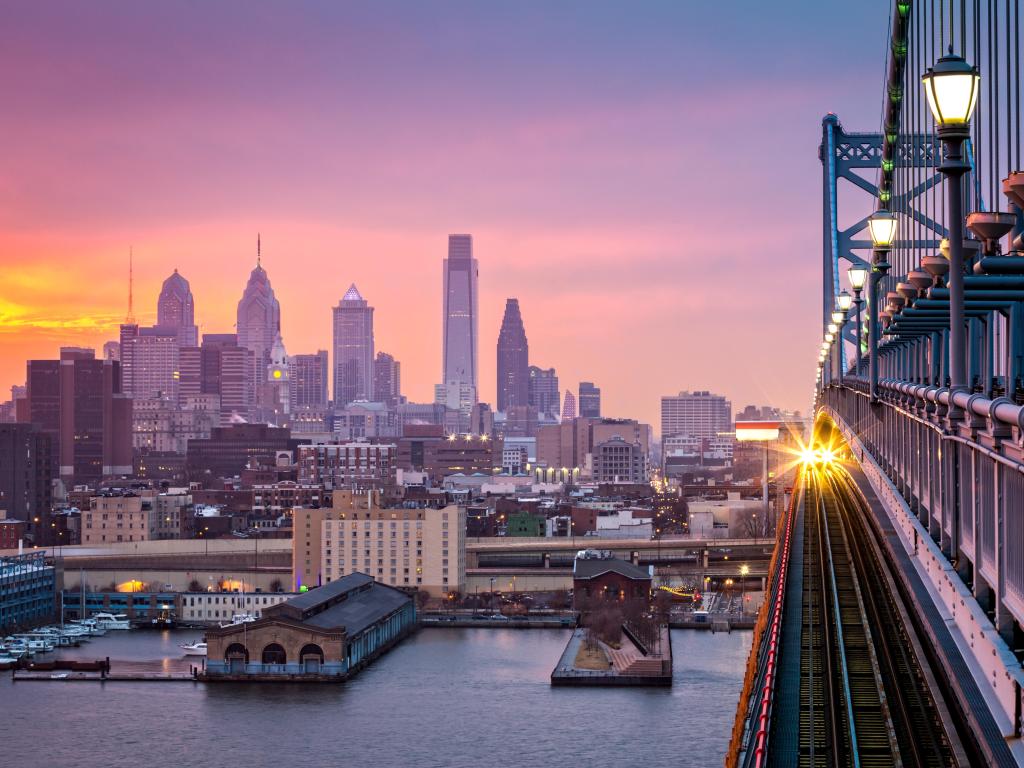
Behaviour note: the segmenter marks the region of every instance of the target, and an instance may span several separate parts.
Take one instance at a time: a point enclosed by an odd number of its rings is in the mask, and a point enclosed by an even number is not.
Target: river
[[[112,768],[156,764],[179,767],[284,768],[335,766],[342,768],[540,766],[720,766],[728,742],[751,637],[749,631],[726,634],[673,630],[674,684],[670,689],[551,688],[548,679],[569,635],[565,630],[433,629],[422,630],[344,685],[48,682],[12,682],[9,675],[0,676],[0,755],[10,768]],[[116,632],[63,654],[90,658],[122,659],[179,665],[179,644],[196,638],[199,632]]]

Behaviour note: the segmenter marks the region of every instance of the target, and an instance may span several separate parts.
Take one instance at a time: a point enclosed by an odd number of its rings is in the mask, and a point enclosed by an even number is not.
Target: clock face
[[[273,378],[276,379],[280,379],[282,376],[282,371],[279,369],[275,369],[273,372]]]

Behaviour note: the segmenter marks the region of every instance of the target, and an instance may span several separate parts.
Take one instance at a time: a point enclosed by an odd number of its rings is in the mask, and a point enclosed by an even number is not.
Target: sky
[[[589,379],[602,388],[604,414],[658,423],[661,395],[705,388],[730,397],[736,410],[751,402],[807,411],[820,339],[821,169],[817,154],[823,115],[835,111],[847,130],[878,130],[890,2],[865,0],[854,14],[841,3],[813,1],[655,2],[146,2],[8,3],[0,17],[0,392],[24,381],[26,358],[54,358],[60,345],[95,346],[114,338],[127,310],[129,248],[133,248],[135,316],[153,323],[161,283],[176,267],[191,283],[201,333],[230,332],[261,235],[263,262],[281,305],[283,339],[290,355],[331,348],[331,310],[353,281],[375,310],[375,347],[401,360],[404,395],[428,402],[441,375],[442,267],[449,233],[472,233],[480,270],[480,397],[494,403],[496,339],[506,296],[519,298],[534,364],[557,369],[563,391]],[[848,215],[852,221],[871,210],[866,200]]]

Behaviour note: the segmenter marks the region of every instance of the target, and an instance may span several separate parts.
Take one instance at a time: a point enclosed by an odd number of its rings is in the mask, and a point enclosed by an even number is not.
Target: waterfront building
[[[25,418],[19,420],[34,424],[51,439],[51,476],[62,480],[68,485],[96,483],[104,477],[130,475],[132,471],[131,424],[132,401],[121,390],[120,363],[96,359],[93,349],[61,348],[60,360],[30,360],[27,364]]]
[[[198,346],[198,329],[195,323],[194,310],[194,300],[188,281],[175,270],[163,283],[157,306],[157,326],[175,329],[181,346]]]
[[[591,382],[580,382],[578,391],[579,395],[578,402],[579,416],[591,418],[601,418],[601,390]]]
[[[732,429],[732,415],[731,404],[724,396],[713,394],[708,391],[682,392],[675,396],[665,396],[661,398],[661,437],[665,438],[680,435],[689,435],[700,439],[713,438]]]
[[[518,300],[508,297],[497,343],[497,392],[496,407],[499,412],[506,412],[512,407],[529,405],[529,348]]]
[[[242,297],[237,306],[236,322],[237,344],[252,353],[249,370],[249,383],[260,381],[270,362],[270,354],[276,337],[280,330],[280,306],[272,288],[267,274],[261,265],[259,240],[258,238],[257,264],[251,273]]]
[[[593,556],[582,557],[578,556],[574,561],[573,574],[573,587],[574,609],[585,610],[595,601],[608,601],[623,602],[628,599],[649,600],[652,583],[651,571],[617,558]]]
[[[328,351],[319,349],[315,354],[301,354],[291,356],[289,360],[289,373],[290,401],[293,413],[301,409],[326,409],[329,401],[328,394]]]
[[[0,632],[6,634],[17,629],[28,629],[53,620],[56,608],[56,574],[54,566],[45,564],[45,552],[34,552],[25,554],[0,557]]]
[[[448,255],[443,264],[443,285],[444,295],[443,318],[443,359],[442,384],[466,385],[472,388],[474,395],[478,392],[478,263],[473,254],[472,236],[467,234],[451,234],[448,241]]]
[[[432,596],[443,597],[452,592],[463,592],[465,587],[465,509],[457,506],[408,508],[382,508],[374,502],[369,503],[353,494],[336,494],[332,514],[323,518],[320,558],[324,583],[358,572],[369,574],[379,582],[406,588],[412,587],[429,592]]]
[[[416,627],[415,601],[405,592],[376,582],[366,574],[356,573],[275,605],[261,608],[262,616],[257,621],[207,629],[206,636],[208,646],[205,680],[244,679],[344,680],[390,648]]]
[[[230,622],[234,617],[245,614],[259,619],[267,608],[284,602],[298,596],[298,592],[210,592],[189,592],[177,594],[175,602],[175,613],[178,621],[190,624],[218,625]]]
[[[337,488],[360,490],[394,484],[397,458],[397,443],[375,443],[361,441],[336,444],[299,446],[297,462],[299,483],[320,485],[329,490]]]
[[[557,421],[561,413],[560,404],[560,393],[558,376],[554,368],[545,369],[531,365],[528,369],[529,382],[528,387],[528,395],[529,405],[536,408],[541,419],[548,421]]]
[[[25,524],[25,532],[31,532],[34,543],[45,544],[50,542],[49,534],[52,494],[52,470],[51,455],[52,445],[50,437],[31,424],[0,423],[0,518],[21,521]]]
[[[383,352],[378,352],[374,361],[373,370],[373,399],[386,405],[390,408],[394,408],[402,401],[401,390],[400,363],[390,354]]]

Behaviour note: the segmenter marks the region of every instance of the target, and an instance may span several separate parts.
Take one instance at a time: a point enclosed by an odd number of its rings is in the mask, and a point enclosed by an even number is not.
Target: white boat
[[[92,618],[96,621],[97,625],[106,630],[128,630],[131,628],[130,623],[126,614],[114,614],[101,612],[93,614]]]
[[[207,656],[207,643],[203,641],[197,641],[189,644],[181,644],[180,646],[183,650],[185,656]]]
[[[88,636],[93,637],[102,636],[106,633],[106,629],[100,627],[97,621],[91,617],[87,619],[73,620],[69,625],[81,628]]]
[[[240,614],[234,614],[231,621],[220,625],[222,628],[241,624],[254,622],[258,619],[254,615],[247,613]]]
[[[69,672],[57,672],[50,675],[50,679],[58,680],[62,680],[67,679],[71,676]]]

